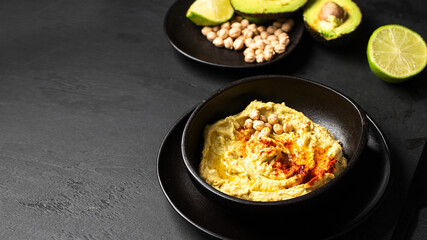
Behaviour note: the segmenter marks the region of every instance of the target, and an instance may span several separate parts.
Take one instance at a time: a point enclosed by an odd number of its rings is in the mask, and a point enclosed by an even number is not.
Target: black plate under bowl
[[[170,43],[177,51],[194,60],[204,63],[220,67],[239,68],[258,67],[274,63],[290,55],[300,41],[304,31],[304,25],[301,16],[292,17],[295,22],[295,24],[292,30],[289,34],[291,44],[287,48],[286,52],[281,54],[277,54],[272,61],[261,63],[245,63],[242,51],[233,51],[223,48],[216,47],[201,34],[201,27],[196,25],[188,19],[186,17],[186,12],[194,0],[177,0],[168,11],[164,20],[164,29]]]
[[[177,213],[192,225],[201,231],[211,236],[222,239],[282,239],[284,235],[289,239],[329,239],[343,234],[357,226],[369,217],[381,203],[385,197],[390,185],[391,171],[389,148],[383,135],[374,122],[368,117],[369,124],[368,139],[367,145],[360,161],[355,171],[357,171],[356,177],[352,179],[353,187],[344,191],[339,195],[320,203],[326,211],[313,212],[300,209],[299,215],[303,217],[304,221],[295,221],[295,216],[283,214],[273,218],[263,219],[243,218],[238,215],[234,215],[200,193],[188,176],[181,154],[180,143],[184,127],[191,113],[187,113],[171,129],[165,138],[159,151],[157,161],[157,174],[162,190],[170,204]]]

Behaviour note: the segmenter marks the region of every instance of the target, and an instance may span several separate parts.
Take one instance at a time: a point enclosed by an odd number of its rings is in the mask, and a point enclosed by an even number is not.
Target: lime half
[[[229,0],[196,0],[190,7],[187,11],[186,16],[188,18],[197,25],[202,26],[206,26],[217,25],[227,21],[233,16],[234,12]]]
[[[414,76],[423,70],[427,63],[427,45],[421,36],[412,30],[400,25],[385,25],[375,30],[369,40],[367,48],[367,56],[370,68],[375,75],[387,82],[397,83],[405,81]]]

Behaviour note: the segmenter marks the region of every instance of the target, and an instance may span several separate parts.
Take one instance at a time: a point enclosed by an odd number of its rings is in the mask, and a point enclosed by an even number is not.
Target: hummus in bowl
[[[188,175],[198,190],[208,198],[230,209],[243,213],[275,214],[285,211],[289,212],[296,211],[300,208],[314,207],[329,201],[356,182],[353,170],[361,158],[367,142],[368,122],[364,112],[355,102],[330,87],[305,79],[280,75],[261,75],[236,81],[217,91],[202,101],[191,114],[185,126],[181,140],[181,149],[183,161]],[[259,117],[252,114],[254,110],[259,111]]]
[[[347,161],[343,154],[341,145],[327,129],[313,122],[302,113],[289,107],[284,103],[263,102],[254,100],[242,112],[227,117],[207,126],[204,131],[204,145],[199,170],[200,177],[216,189],[228,195],[243,199],[255,201],[277,201],[290,199],[306,194],[323,186],[341,172],[347,166]]]

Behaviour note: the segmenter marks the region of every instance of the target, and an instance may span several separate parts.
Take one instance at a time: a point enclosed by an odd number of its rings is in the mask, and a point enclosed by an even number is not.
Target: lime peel
[[[199,26],[211,26],[220,24],[229,20],[234,15],[234,10],[230,4],[229,0],[195,0],[192,4],[187,11],[186,16],[189,19],[194,23]]]
[[[410,29],[400,25],[393,24],[380,27],[374,31],[369,40],[367,50],[367,56],[369,65],[373,73],[380,78],[387,82],[396,83],[406,81],[421,72],[427,66],[427,45],[421,36],[417,33]]]

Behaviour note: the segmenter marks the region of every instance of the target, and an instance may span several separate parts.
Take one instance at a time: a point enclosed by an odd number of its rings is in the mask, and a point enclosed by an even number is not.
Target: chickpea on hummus
[[[258,201],[276,201],[294,198],[308,193],[321,187],[338,175],[347,165],[347,161],[343,154],[341,145],[327,129],[313,122],[300,112],[288,107],[283,103],[279,104],[271,102],[266,103],[255,100],[248,105],[242,112],[228,117],[206,127],[204,131],[204,146],[199,171],[202,178],[213,187],[226,194],[243,199]]]

